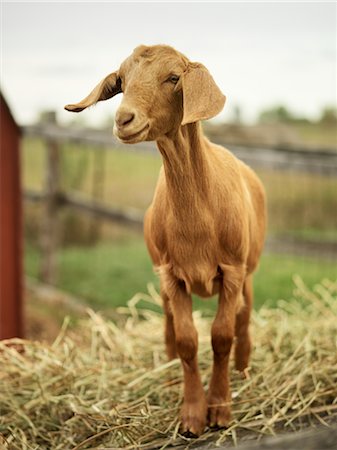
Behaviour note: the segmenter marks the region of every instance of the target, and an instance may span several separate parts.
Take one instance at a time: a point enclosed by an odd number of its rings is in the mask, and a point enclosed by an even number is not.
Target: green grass
[[[304,281],[311,288],[325,278],[333,280],[337,280],[337,258],[335,261],[327,260],[322,260],[291,255],[269,254],[267,253],[262,256],[259,268],[254,278],[255,300],[255,307],[260,308],[266,301],[268,305],[274,306],[277,299],[287,299],[291,298],[293,286],[292,279],[293,275],[299,275]]]
[[[59,255],[59,287],[85,299],[94,309],[102,309],[124,305],[136,292],[147,292],[147,283],[152,282],[158,288],[159,284],[153,269],[142,238],[135,236],[130,238],[114,242],[103,242],[93,247],[69,247],[62,250]],[[292,294],[292,276],[297,273],[311,287],[325,278],[335,279],[337,275],[337,262],[321,261],[299,257],[273,254],[264,254],[261,260],[260,266],[255,276],[255,307],[258,308],[267,301],[272,307],[279,298],[290,298]],[[36,248],[26,245],[25,266],[26,273],[33,277],[38,275],[39,256]],[[207,310],[216,308],[216,300],[195,299],[195,307]]]
[[[313,228],[308,227],[308,228],[295,229],[291,229],[287,230],[287,235],[292,236],[297,239],[311,242],[316,241],[323,243],[337,243],[337,228],[333,229],[321,229],[321,230]]]
[[[67,247],[59,253],[58,263],[59,269],[58,280],[58,287],[84,298],[89,304],[97,309],[110,307],[123,306],[136,292],[145,292],[147,282],[156,282],[156,277],[153,271],[151,262],[142,239],[132,237],[127,240],[123,240],[115,243],[103,242],[97,245],[88,247]],[[26,248],[25,263],[26,273],[34,278],[38,276],[39,254],[35,247],[27,244]]]

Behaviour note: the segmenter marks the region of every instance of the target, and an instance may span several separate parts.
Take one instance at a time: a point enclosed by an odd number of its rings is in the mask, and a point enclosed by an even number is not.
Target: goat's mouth
[[[148,122],[145,126],[135,133],[125,135],[118,133],[117,134],[118,139],[122,141],[124,143],[133,143],[143,141],[147,133],[149,128]]]

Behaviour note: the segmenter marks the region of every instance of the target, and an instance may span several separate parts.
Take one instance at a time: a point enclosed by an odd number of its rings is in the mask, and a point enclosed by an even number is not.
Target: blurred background
[[[158,286],[142,236],[142,217],[152,198],[161,162],[161,156],[152,142],[130,146],[121,145],[112,137],[113,117],[120,100],[120,95],[76,115],[63,111],[63,105],[81,100],[107,74],[116,69],[138,44],[170,44],[191,59],[205,64],[227,97],[226,107],[218,117],[203,124],[205,133],[214,141],[227,147],[256,170],[264,183],[268,195],[269,227],[265,251],[255,278],[255,308],[266,302],[272,307],[277,299],[291,297],[293,286],[292,277],[299,274],[310,287],[324,278],[337,279],[337,162],[336,61],[336,4],[332,3],[77,3],[68,3],[2,3],[2,36],[1,91],[18,126],[24,238],[23,254],[25,327],[30,336],[49,338],[57,329],[65,314],[76,314],[87,306],[112,314],[115,307],[124,305],[138,292],[146,292],[148,283]],[[215,308],[216,300],[196,300],[195,306],[208,312]],[[13,209],[21,201],[14,196],[6,199]],[[3,134],[5,115],[1,114]],[[3,146],[2,153],[11,149]]]

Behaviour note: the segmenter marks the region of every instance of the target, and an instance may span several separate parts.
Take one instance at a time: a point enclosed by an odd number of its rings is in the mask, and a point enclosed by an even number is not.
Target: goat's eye
[[[178,84],[177,83],[179,80],[179,76],[177,75],[170,75],[170,78],[169,76],[168,81],[174,84]]]

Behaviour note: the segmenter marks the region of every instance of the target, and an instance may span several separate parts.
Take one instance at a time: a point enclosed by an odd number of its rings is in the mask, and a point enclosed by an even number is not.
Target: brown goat
[[[236,335],[235,364],[237,370],[244,371],[248,366],[251,344],[248,328],[253,299],[252,274],[256,267],[263,247],[266,217],[264,189],[254,172],[225,149],[208,141],[203,134],[199,121],[215,116],[224,107],[225,99],[206,68],[202,64],[190,62],[186,57],[169,46],[159,45],[150,47],[140,46],[123,62],[118,71],[109,75],[80,103],[66,106],[66,110],[78,112],[95,103],[123,92],[124,96],[115,118],[114,133],[124,143],[155,140],[163,159],[163,163],[153,201],[145,216],[145,239],[154,264],[158,270],[165,313],[165,339],[168,358],[180,357],[184,373],[184,400],[181,413],[182,432],[198,435],[203,432],[207,419],[210,426],[227,426],[229,422],[231,397],[229,385],[228,364],[233,340]],[[192,315],[192,292],[206,298],[219,293],[218,309],[211,331],[214,356],[213,370],[207,397],[203,388],[197,364],[198,338]]]

